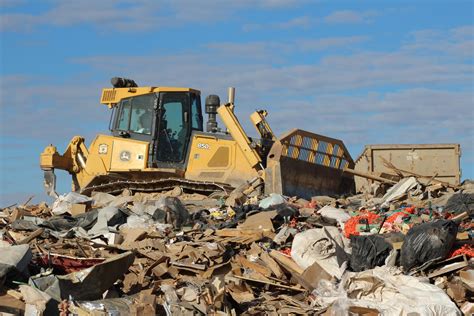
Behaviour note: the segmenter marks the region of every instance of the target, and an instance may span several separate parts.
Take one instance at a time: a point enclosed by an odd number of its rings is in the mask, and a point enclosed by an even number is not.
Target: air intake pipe
[[[111,79],[111,83],[114,88],[125,88],[136,87],[138,86],[134,80],[125,78],[118,77],[114,77]]]
[[[217,114],[217,109],[220,105],[220,100],[219,96],[215,95],[209,95],[206,97],[205,104],[205,111],[208,115],[208,121],[206,127],[207,132],[212,132],[214,133],[218,131],[216,116]]]

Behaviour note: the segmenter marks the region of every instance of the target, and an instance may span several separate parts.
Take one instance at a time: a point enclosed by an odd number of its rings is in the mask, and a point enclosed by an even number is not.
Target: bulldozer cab
[[[178,92],[164,92],[144,94],[123,99],[116,105],[112,118],[111,131],[114,136],[150,142],[149,160],[149,167],[185,169],[186,154],[190,140],[192,130],[203,131],[203,119],[201,109],[200,95],[194,91]]]

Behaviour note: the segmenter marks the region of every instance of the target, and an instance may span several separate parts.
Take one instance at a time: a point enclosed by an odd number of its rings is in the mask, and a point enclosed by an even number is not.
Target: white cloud
[[[277,22],[265,23],[249,23],[243,24],[242,29],[243,31],[248,32],[262,30],[276,30],[299,29],[307,29],[311,27],[317,23],[317,19],[309,16],[299,16],[286,20]]]
[[[370,133],[385,135],[375,131],[379,128],[385,130],[386,124],[395,132],[398,125],[411,126],[403,130],[411,130],[414,125],[418,134],[415,139],[422,139],[422,135],[432,136],[433,122],[444,128],[443,134],[465,139],[471,132],[464,132],[472,118],[473,95],[471,90],[474,70],[471,64],[453,58],[440,61],[437,55],[402,48],[391,52],[376,52],[364,51],[342,55],[330,55],[306,64],[285,62],[296,52],[316,51],[339,45],[348,45],[365,40],[365,36],[327,39],[300,39],[292,43],[264,42],[207,44],[198,52],[167,55],[152,54],[143,56],[103,56],[76,58],[72,61],[101,73],[103,78],[119,75],[134,78],[140,85],[162,85],[189,86],[201,89],[204,95],[216,93],[224,97],[227,86],[235,86],[237,90],[238,112],[244,114],[262,105],[269,104],[274,118],[279,126],[312,124],[313,120],[301,121],[301,112],[308,113],[330,134],[351,131],[350,135],[346,133],[343,137],[364,139]],[[33,85],[21,93],[13,93],[16,99],[8,104],[30,104],[37,94],[44,100],[55,100],[55,106],[41,111],[39,115],[45,119],[60,104],[67,104],[69,99],[74,100],[74,108],[89,104],[88,110],[102,113],[97,101],[101,85],[76,88],[65,84],[63,88],[51,90],[46,87]],[[375,91],[379,88],[392,92],[378,94],[374,92],[360,95],[360,91]],[[359,91],[359,96],[343,96],[349,91]],[[64,110],[55,111],[58,118],[69,114]],[[367,127],[367,119],[382,123]],[[457,91],[449,91],[453,85],[457,86]],[[424,119],[428,124],[420,124]],[[344,123],[331,124],[332,121]]]
[[[278,8],[293,7],[298,6],[302,4],[308,0],[261,0],[259,1],[254,1],[255,4],[270,8]]]
[[[340,11],[336,11],[330,14],[323,18],[324,22],[332,24],[343,24],[368,23],[372,22],[373,18],[379,14],[375,11],[361,11],[343,10]]]
[[[0,31],[31,31],[42,25],[50,25],[60,27],[65,27],[77,25],[92,25],[99,30],[106,31],[112,30],[131,31],[148,30],[159,27],[175,27],[191,23],[212,24],[225,19],[232,18],[241,10],[252,8],[263,10],[274,10],[302,4],[304,2],[292,0],[246,0],[234,1],[200,0],[198,4],[195,0],[105,0],[98,1],[94,0],[66,1],[54,0],[41,12],[33,14],[3,13],[0,17]]]
[[[297,47],[303,51],[320,51],[333,48],[352,48],[348,45],[358,44],[369,40],[369,36],[351,36],[349,37],[335,37],[316,39],[312,39],[300,40],[296,42]]]
[[[80,130],[88,135],[92,135],[97,131],[87,131],[87,127],[94,125],[105,126],[100,130],[107,130],[106,123],[110,113],[104,105],[99,104],[100,92],[100,84],[89,83],[78,85],[74,82],[75,78],[60,84],[51,84],[50,78],[30,76],[2,76],[0,80],[2,93],[0,97],[1,104],[0,131],[2,137],[7,140],[11,137],[23,137],[27,139],[40,139],[46,143],[57,141],[66,141],[68,137],[72,137]]]
[[[307,28],[312,25],[313,22],[311,18],[307,16],[299,16],[301,17],[296,17],[289,20],[276,24],[276,27],[284,29],[299,27],[303,28]]]
[[[410,35],[409,42],[402,46],[402,49],[408,51],[417,51],[425,53],[430,52],[438,54],[439,58],[444,58],[449,57],[459,59],[459,57],[470,59],[474,56],[474,26],[462,26],[464,27],[453,28],[448,30],[442,31],[430,29],[413,32]]]
[[[324,94],[362,89],[373,89],[381,87],[400,86],[425,87],[431,85],[457,85],[461,87],[471,84],[474,70],[472,65],[453,58],[441,62],[437,56],[409,51],[403,49],[390,52],[360,52],[343,55],[331,55],[305,63],[292,62],[295,55],[288,53],[315,51],[338,45],[351,46],[352,42],[363,41],[363,37],[338,39],[323,39],[301,40],[293,45],[286,43],[269,42],[209,44],[198,53],[182,53],[171,56],[155,54],[144,56],[103,56],[76,58],[75,62],[83,64],[111,76],[122,73],[137,79],[140,83],[157,84],[165,84],[201,87],[206,91],[224,91],[226,86],[231,85],[244,89],[250,95],[276,93],[290,95]],[[159,73],[160,82],[155,82],[157,73]]]
[[[317,52],[336,48],[340,51],[346,50],[350,51],[359,44],[370,39],[366,36],[350,36],[348,37],[330,37],[324,38],[302,39],[275,41],[265,41],[238,43],[236,42],[223,42],[206,44],[205,47],[211,50],[214,58],[218,60],[225,57],[229,61],[234,58],[240,60],[245,59],[254,61],[259,59],[263,59],[267,62],[282,62],[289,54],[298,53],[304,53]]]
[[[26,1],[24,0],[0,0],[0,7],[6,8],[7,7],[14,7],[24,5]]]
[[[474,119],[474,102],[470,91],[461,92],[418,88],[419,89],[404,89],[387,93],[371,92],[358,96],[345,96],[338,94],[327,94],[315,96],[312,100],[296,102],[282,101],[271,106],[268,120],[278,134],[295,127],[342,139],[348,147],[361,149],[365,144],[390,143],[460,143],[463,151],[463,160],[470,159],[474,156],[474,131],[471,124]],[[352,150],[351,154],[355,157],[360,152]]]

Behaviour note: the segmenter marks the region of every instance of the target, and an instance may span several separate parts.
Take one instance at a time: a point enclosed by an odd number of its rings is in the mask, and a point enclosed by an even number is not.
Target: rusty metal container
[[[407,171],[428,177],[433,177],[438,180],[450,183],[454,185],[458,185],[461,179],[460,160],[461,152],[459,144],[385,144],[383,145],[366,145],[364,150],[355,162],[355,170],[376,175],[391,174],[395,174],[393,170],[385,166],[383,158],[401,170]],[[367,179],[360,177],[355,177],[356,191],[360,191],[372,183],[372,180]]]

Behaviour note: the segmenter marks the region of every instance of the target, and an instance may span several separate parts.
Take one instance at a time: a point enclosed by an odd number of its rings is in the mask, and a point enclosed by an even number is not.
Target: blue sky
[[[0,206],[23,201],[35,194],[35,201],[46,199],[42,189],[42,172],[38,166],[40,152],[51,142],[62,152],[73,135],[84,135],[88,142],[98,133],[107,131],[110,112],[99,101],[101,88],[110,86],[109,79],[114,76],[131,77],[141,85],[188,86],[202,90],[202,96],[213,93],[225,98],[227,86],[236,86],[237,115],[250,135],[254,133],[246,118],[254,109],[269,109],[269,122],[278,135],[294,127],[342,139],[355,159],[366,144],[389,143],[461,143],[463,179],[474,178],[474,101],[473,60],[474,52],[473,1],[341,1],[248,0],[234,1],[189,0],[161,1],[132,0],[70,1],[48,0],[42,1],[0,0]],[[58,171],[60,193],[70,190],[69,175]]]

